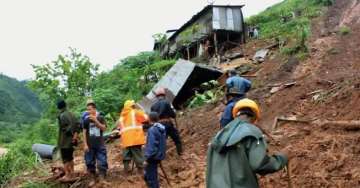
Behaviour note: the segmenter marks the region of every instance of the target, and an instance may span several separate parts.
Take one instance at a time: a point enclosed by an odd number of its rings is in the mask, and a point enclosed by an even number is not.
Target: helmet
[[[166,91],[165,88],[161,87],[160,87],[156,89],[155,94],[157,96],[166,95]]]
[[[239,88],[235,87],[231,87],[226,94],[227,95],[243,95],[243,93],[241,93]]]
[[[255,115],[255,121],[259,119],[260,117],[260,111],[259,107],[255,101],[245,98],[246,99],[239,100],[235,105],[232,112],[234,118],[236,117],[238,113],[241,109],[248,108],[252,110],[252,111]]]
[[[135,101],[133,100],[127,100],[126,102],[125,100],[124,107],[125,108],[130,108],[135,105]]]

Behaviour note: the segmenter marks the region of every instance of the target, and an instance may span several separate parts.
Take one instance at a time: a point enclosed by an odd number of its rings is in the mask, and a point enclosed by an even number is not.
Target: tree
[[[163,33],[157,33],[153,35],[152,36],[155,41],[155,43],[160,43],[158,44],[164,45],[167,41],[167,35]]]
[[[64,99],[73,99],[72,101],[78,101],[74,99],[85,98],[83,97],[90,96],[93,89],[92,84],[94,81],[98,72],[99,65],[91,63],[90,59],[73,48],[70,48],[70,53],[66,55],[59,55],[56,60],[44,65],[32,65],[36,75],[36,79],[29,83],[30,88],[39,94],[40,98],[43,103],[48,104],[61,98]]]

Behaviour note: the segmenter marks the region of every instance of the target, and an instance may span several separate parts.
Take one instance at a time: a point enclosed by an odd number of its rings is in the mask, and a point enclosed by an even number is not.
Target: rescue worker
[[[231,88],[237,88],[239,93],[240,93],[241,97],[244,98],[246,97],[246,93],[251,89],[251,81],[248,80],[242,77],[238,76],[237,71],[233,69],[228,72],[228,79],[226,80],[227,92],[229,92]]]
[[[227,103],[223,113],[222,114],[220,121],[220,128],[223,128],[229,123],[233,120],[232,110],[236,103],[237,102],[244,96],[238,91],[240,90],[234,87],[233,88],[229,88],[231,89],[226,93]]]
[[[87,110],[89,115],[84,121],[83,134],[84,138],[85,164],[86,162],[87,172],[94,178],[96,174],[96,163],[99,173],[100,177],[100,181],[104,181],[107,174],[108,167],[107,158],[107,153],[103,133],[107,129],[107,125],[104,117],[97,113],[96,107],[95,103],[87,103]]]
[[[165,159],[166,151],[166,133],[165,126],[160,123],[159,122],[159,116],[156,112],[152,112],[149,114],[150,120],[150,128],[148,129],[147,136],[147,141],[144,149],[145,153],[146,162],[144,178],[146,183],[149,188],[159,188],[158,171],[158,166],[161,161]]]
[[[124,107],[120,115],[120,119],[119,119],[117,127],[120,133],[121,137],[121,146],[123,149],[122,153],[123,157],[124,168],[126,172],[130,173],[132,169],[130,167],[130,163],[133,159],[138,169],[138,171],[142,173],[143,168],[144,158],[142,150],[142,146],[146,143],[145,137],[143,129],[143,124],[149,119],[143,110],[136,109],[135,101],[131,100],[127,100],[124,105]]]
[[[64,176],[59,180],[62,182],[67,182],[72,180],[74,171],[74,162],[73,160],[74,146],[76,146],[78,141],[79,125],[79,123],[73,114],[67,110],[65,101],[62,100],[57,103],[57,108],[59,109],[60,113],[58,117],[59,128],[58,147],[59,148],[60,148],[61,157],[64,165],[65,176]]]
[[[249,99],[243,99],[237,102],[233,110],[233,115],[235,119],[223,129],[219,131],[215,137],[212,140],[209,146],[207,158],[206,184],[207,188],[219,188],[223,187],[242,188],[258,188],[259,186],[257,178],[257,174],[264,175],[278,171],[282,169],[287,165],[288,161],[287,155],[281,154],[271,156],[267,154],[267,144],[265,139],[261,130],[253,124],[260,118],[260,111],[258,105],[253,101]]]
[[[157,112],[159,115],[160,120],[159,122],[163,124],[166,128],[166,134],[171,137],[175,144],[178,155],[181,155],[183,151],[181,139],[179,133],[177,129],[174,125],[173,121],[176,120],[176,114],[170,103],[166,100],[165,95],[166,97],[166,92],[165,88],[159,87],[155,92],[155,94],[157,98],[157,102],[151,106],[151,111],[153,112]]]

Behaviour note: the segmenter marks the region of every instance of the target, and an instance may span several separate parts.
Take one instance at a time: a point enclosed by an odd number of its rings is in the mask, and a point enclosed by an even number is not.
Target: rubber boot
[[[176,150],[178,155],[181,156],[183,152],[182,145],[183,144],[176,144]]]
[[[124,169],[126,173],[131,173],[131,169],[130,164],[131,161],[126,161],[128,160],[124,161],[123,160],[124,165]]]

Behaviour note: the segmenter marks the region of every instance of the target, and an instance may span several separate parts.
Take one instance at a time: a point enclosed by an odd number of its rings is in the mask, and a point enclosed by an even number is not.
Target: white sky
[[[35,77],[30,64],[44,64],[56,59],[57,55],[69,52],[68,47],[72,47],[89,56],[94,63],[100,64],[103,70],[109,70],[122,58],[143,51],[151,50],[153,46],[152,34],[163,32],[169,29],[177,29],[212,0],[0,0],[0,72],[19,79],[27,79]],[[243,11],[245,17],[253,15],[282,0],[216,0],[214,4],[245,4]]]

